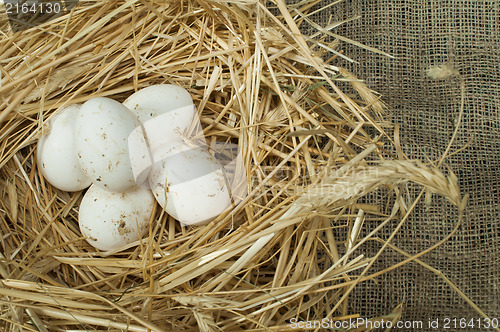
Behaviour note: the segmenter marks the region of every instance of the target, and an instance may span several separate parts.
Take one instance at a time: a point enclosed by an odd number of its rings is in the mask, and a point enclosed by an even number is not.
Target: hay
[[[401,252],[401,263],[378,270],[370,269],[384,250],[400,250],[390,243],[417,203],[404,200],[405,184],[411,181],[423,186],[429,199],[433,192],[444,196],[462,211],[465,205],[452,172],[447,175],[431,164],[397,159],[392,153],[394,147],[403,158],[398,142],[386,133],[391,124],[384,118],[388,110],[378,95],[340,66],[348,57],[339,50],[342,41],[377,51],[329,31],[343,22],[334,22],[308,37],[301,34],[300,26],[317,3],[309,0],[290,7],[280,0],[266,7],[262,1],[82,1],[68,14],[24,32],[10,33],[5,21],[0,49],[0,116],[1,248],[1,321],[7,330],[51,331],[74,330],[102,330],[155,331],[197,328],[204,331],[237,329],[290,330],[290,320],[350,319],[359,316],[349,310],[349,293],[359,284],[416,259],[446,241],[452,233],[416,256]],[[179,84],[189,90],[195,101],[208,141],[237,143],[243,152],[250,192],[243,202],[206,226],[184,228],[158,208],[154,213],[147,238],[118,252],[99,253],[87,243],[78,230],[78,207],[83,193],[66,193],[51,187],[41,176],[34,157],[37,139],[47,130],[45,123],[55,111],[68,104],[82,102],[101,95],[122,101],[136,90],[157,83]],[[362,201],[364,195],[378,190],[387,203],[379,207]],[[365,257],[361,246],[368,241],[379,241],[381,250],[373,257]],[[385,240],[377,236],[378,230],[393,226],[393,234]],[[393,313],[372,319],[398,319],[401,310],[397,307]],[[378,225],[369,232],[362,226],[368,223]]]

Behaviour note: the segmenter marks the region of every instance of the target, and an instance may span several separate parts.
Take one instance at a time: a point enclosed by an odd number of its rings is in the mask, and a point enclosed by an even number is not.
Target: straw
[[[114,330],[155,331],[198,329],[203,331],[234,330],[289,330],[291,320],[349,319],[360,315],[350,311],[348,304],[353,287],[378,275],[370,267],[389,249],[399,251],[390,241],[401,227],[391,222],[401,215],[400,226],[419,202],[405,202],[401,194],[410,182],[445,198],[462,213],[464,205],[455,174],[417,161],[405,160],[397,131],[394,139],[388,134],[392,129],[386,117],[389,111],[377,93],[342,67],[349,55],[342,54],[342,44],[349,43],[383,55],[388,54],[331,32],[351,18],[322,27],[311,20],[315,1],[302,1],[298,6],[287,6],[283,0],[274,1],[271,8],[263,1],[99,1],[83,0],[67,14],[23,32],[11,33],[7,21],[1,21],[0,65],[0,219],[2,256],[0,260],[0,325],[10,331]],[[160,83],[177,84],[189,90],[195,102],[207,142],[235,142],[242,152],[250,194],[238,205],[204,226],[184,227],[156,206],[146,238],[114,252],[99,252],[87,243],[78,228],[78,207],[84,192],[66,193],[51,186],[42,176],[36,160],[36,141],[49,130],[47,122],[56,111],[69,104],[80,103],[100,95],[122,101],[141,88]],[[361,198],[378,190],[386,197],[380,205],[368,203]],[[371,256],[361,250],[368,241],[380,243],[378,254]],[[409,262],[436,248],[440,243],[411,257],[393,266],[386,266],[385,272]],[[302,33],[300,24],[308,24],[317,30],[309,37]],[[396,320],[401,314],[400,307],[386,316]],[[388,240],[379,240],[382,228],[392,236]],[[324,44],[326,36],[335,37],[336,43]],[[399,161],[386,152],[396,150]],[[369,233],[364,225],[377,224]]]

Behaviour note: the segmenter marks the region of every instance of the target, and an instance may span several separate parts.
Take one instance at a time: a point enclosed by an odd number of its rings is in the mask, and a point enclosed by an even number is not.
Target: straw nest
[[[7,330],[42,331],[89,330],[159,331],[175,329],[224,330],[237,329],[289,329],[291,320],[347,319],[358,315],[348,309],[349,296],[355,286],[423,255],[407,255],[399,264],[377,271],[370,269],[384,250],[398,250],[390,242],[415,206],[401,198],[401,186],[414,181],[427,192],[446,196],[452,204],[464,209],[455,177],[433,166],[406,160],[400,146],[386,132],[391,127],[384,119],[387,110],[378,95],[340,66],[350,59],[340,51],[345,42],[376,51],[333,32],[339,21],[322,28],[311,20],[316,1],[304,1],[289,7],[282,1],[134,1],[82,1],[68,14],[23,32],[13,33],[3,20],[0,50],[1,75],[0,100],[1,264],[1,323]],[[102,95],[121,101],[140,88],[159,83],[179,84],[189,90],[195,101],[207,141],[237,143],[243,153],[250,193],[242,203],[207,225],[185,228],[157,208],[152,216],[148,236],[142,241],[117,252],[99,253],[84,240],[78,229],[78,206],[84,192],[70,193],[57,190],[42,178],[35,157],[37,139],[47,130],[46,121],[61,107]],[[376,190],[382,191],[385,204],[380,206],[359,199]],[[380,242],[380,251],[368,257],[361,249],[366,241]],[[391,237],[380,239],[377,232],[391,224]],[[306,36],[301,31],[301,24],[317,30]],[[367,220],[377,225],[368,233],[363,226]],[[398,319],[400,311],[396,311],[385,318]]]

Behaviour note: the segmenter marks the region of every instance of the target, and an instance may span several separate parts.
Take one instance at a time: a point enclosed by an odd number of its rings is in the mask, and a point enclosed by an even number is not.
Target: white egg
[[[104,251],[115,250],[140,239],[146,234],[151,214],[155,201],[150,190],[140,187],[136,187],[124,193],[116,193],[105,190],[93,184],[85,194],[81,202],[79,210],[79,224],[82,235],[86,237],[88,242],[94,247]]]
[[[137,116],[142,123],[144,123],[151,119],[155,118],[160,115],[174,110],[193,105],[193,101],[191,96],[187,90],[179,86],[171,84],[159,84],[144,88],[129,96],[123,103],[128,108]],[[184,120],[190,123],[189,121],[193,115],[188,114]]]
[[[163,149],[162,160],[154,164],[148,178],[151,189],[156,199],[165,211],[184,225],[192,225],[205,223],[212,220],[231,206],[230,194],[222,168],[207,150],[205,146],[192,148],[183,143],[175,143]]]
[[[74,122],[82,104],[75,104],[66,107],[58,111],[49,121],[49,132],[40,138],[37,145],[37,159],[41,172],[45,179],[55,187],[62,190],[69,191],[78,191],[88,187],[91,183],[91,179],[86,176],[81,170],[77,158],[74,143]]]
[[[134,129],[141,125],[133,113],[122,104],[109,98],[98,97],[89,100],[82,105],[75,122],[75,143],[77,155],[82,171],[97,185],[105,189],[116,192],[122,192],[128,190],[142,181],[135,178],[132,169],[128,138]],[[141,154],[149,156],[146,143],[142,142],[145,149]]]
[[[197,120],[195,108],[193,101],[189,93],[183,88],[177,85],[165,84],[159,84],[142,89],[130,96],[123,104],[135,114],[143,125],[152,151],[156,151],[160,147],[175,141],[182,141],[181,135],[185,135],[187,130],[192,127],[193,123],[197,125]],[[193,135],[192,133],[187,135]]]

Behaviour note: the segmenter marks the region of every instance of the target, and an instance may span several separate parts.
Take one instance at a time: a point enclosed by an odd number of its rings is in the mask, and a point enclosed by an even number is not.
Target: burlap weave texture
[[[472,139],[472,145],[448,158],[446,163],[459,178],[462,193],[471,195],[462,226],[456,235],[442,247],[424,257],[423,261],[440,271],[453,282],[490,317],[500,317],[500,255],[499,189],[500,170],[500,1],[407,1],[403,0],[385,1],[352,0],[332,7],[331,12],[323,11],[315,20],[325,26],[332,21],[339,21],[360,15],[361,17],[336,28],[335,32],[394,55],[393,59],[349,45],[342,46],[343,52],[359,63],[344,65],[357,76],[365,80],[369,87],[379,92],[392,110],[392,119],[401,125],[400,139],[403,151],[408,157],[426,161],[440,158],[451,138],[458,116],[460,104],[460,79],[434,80],[429,78],[425,72],[431,66],[449,64],[459,71],[465,81],[465,110],[462,124],[452,151],[460,149]],[[378,282],[367,283],[358,288],[350,304],[353,310],[368,317],[386,313],[403,302],[403,319],[425,320],[436,317],[471,318],[480,316],[436,275],[413,262],[405,267],[383,276]],[[454,227],[457,217],[457,211],[435,196],[431,208],[427,210],[424,204],[419,204],[416,211],[405,225],[396,243],[409,252],[416,253],[437,242]],[[387,251],[379,265],[392,265],[403,258],[398,255]],[[325,1],[318,8],[331,2]]]

